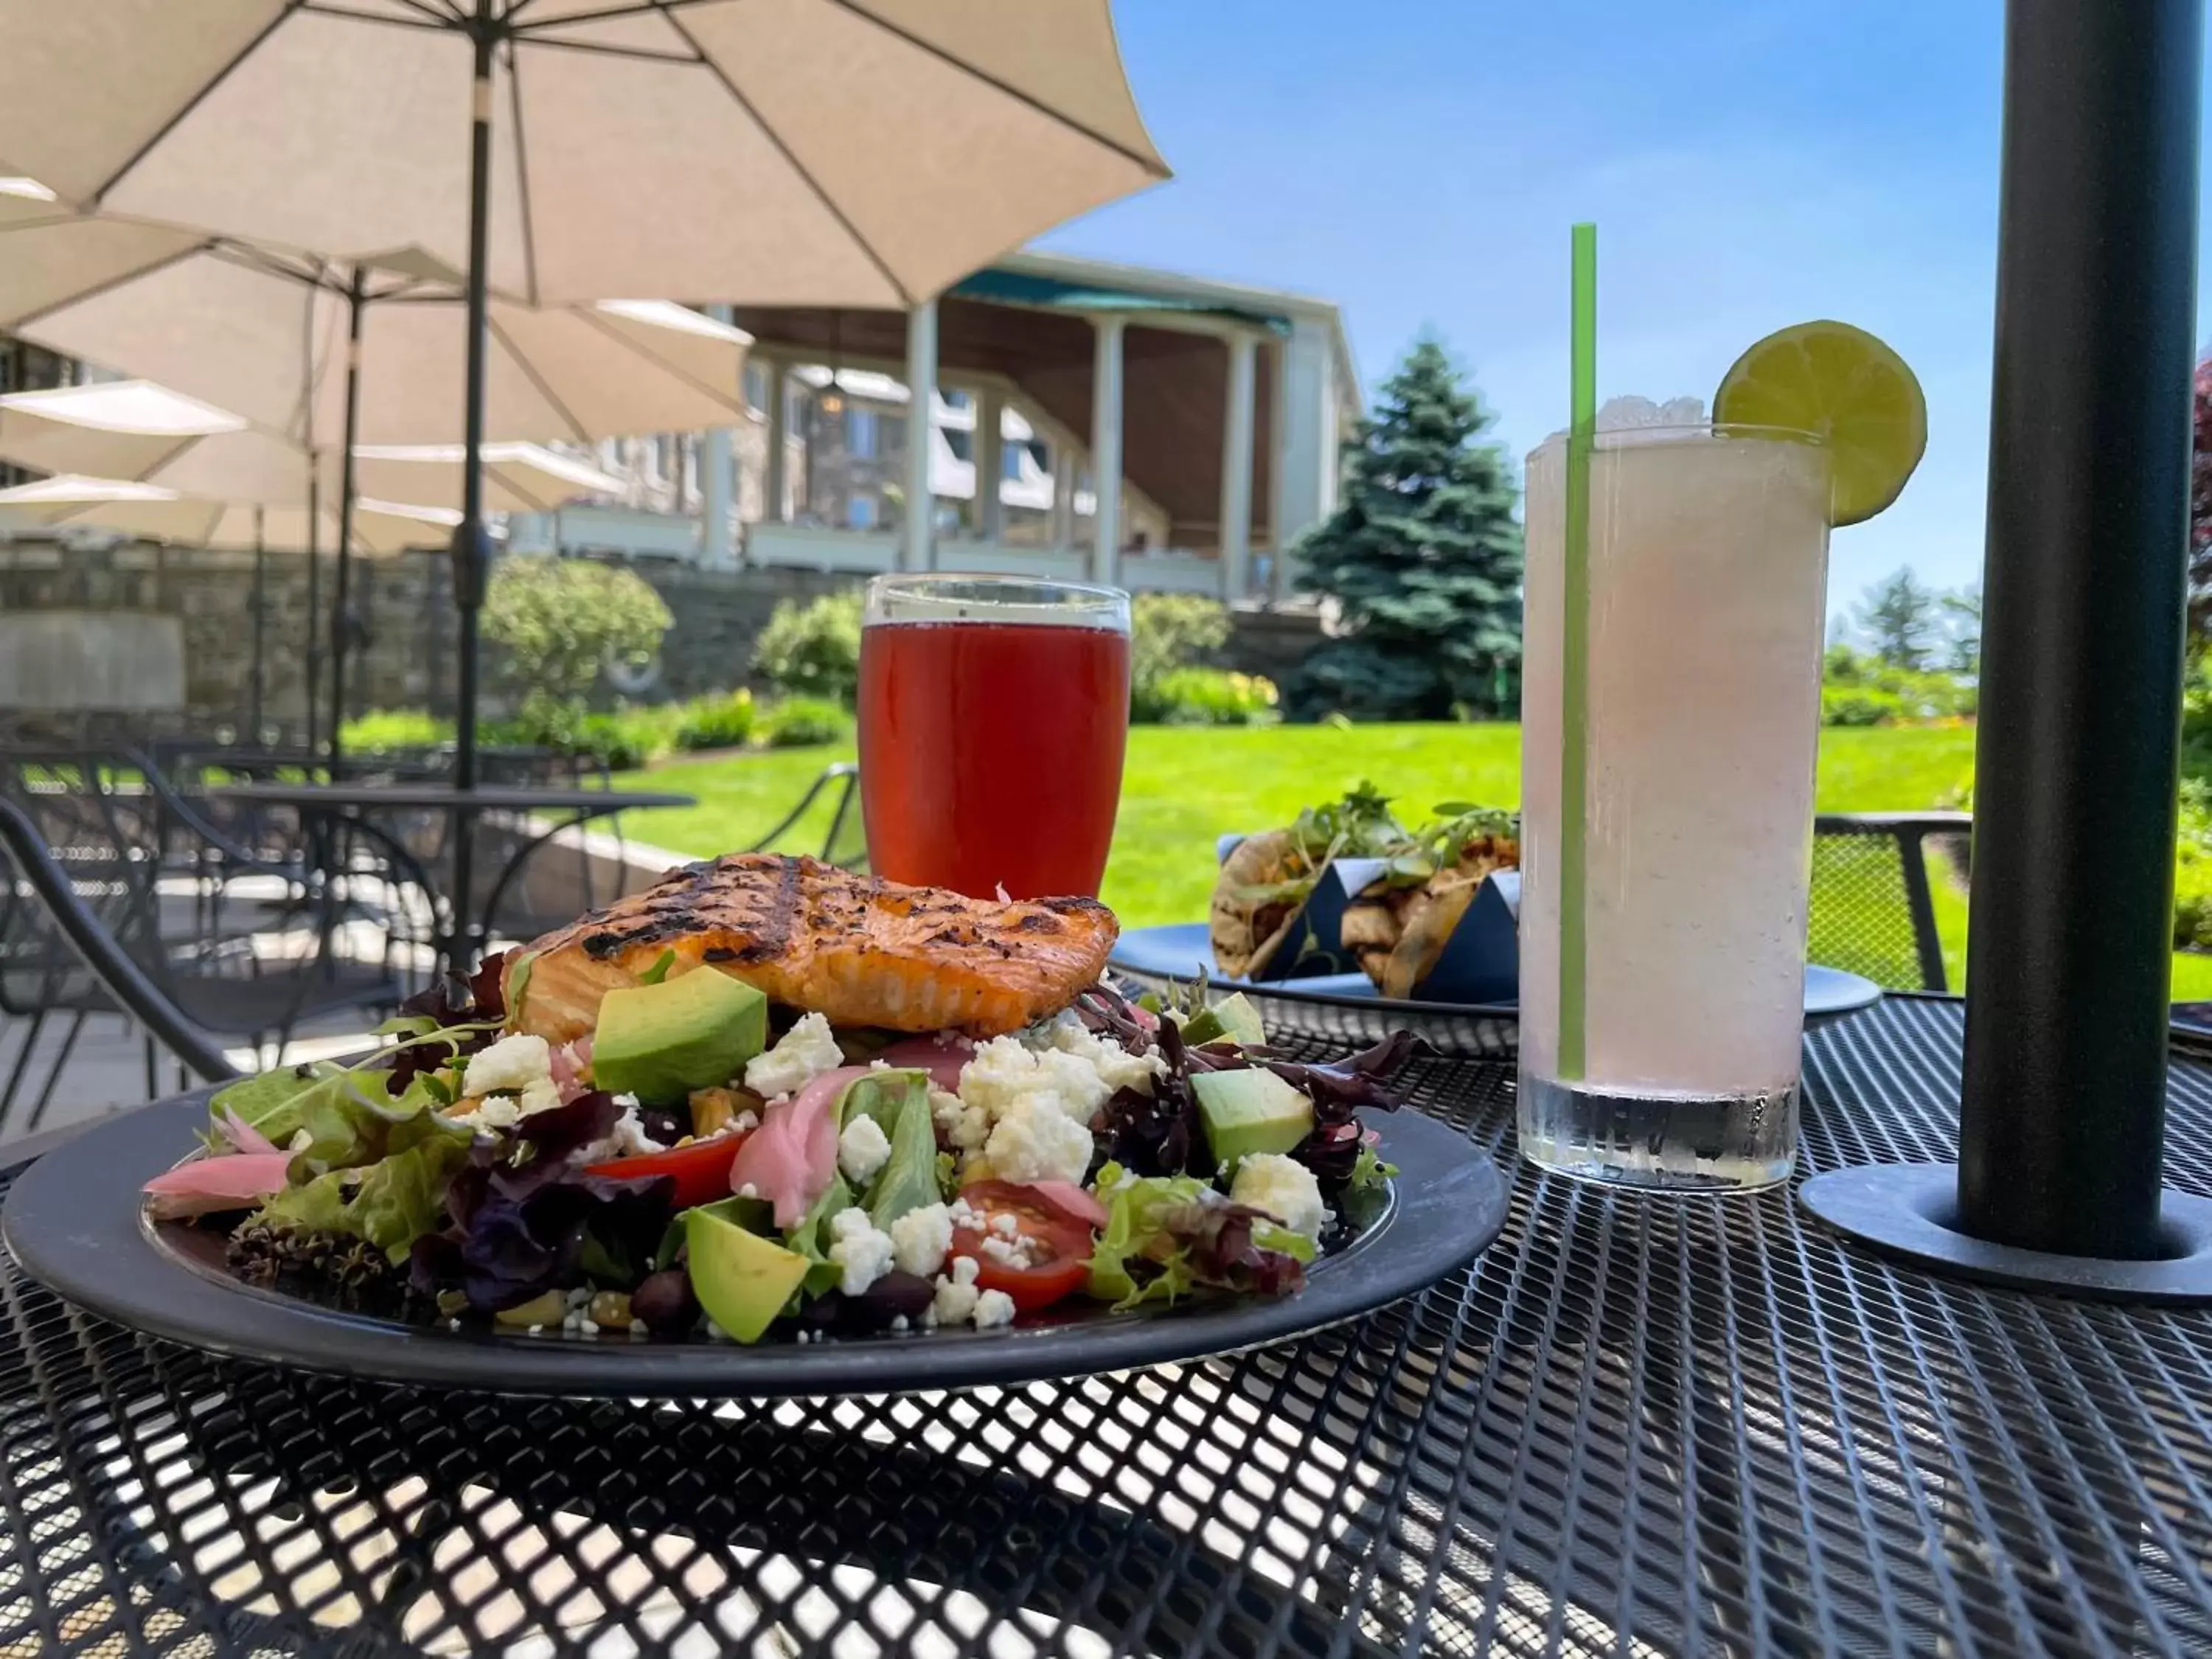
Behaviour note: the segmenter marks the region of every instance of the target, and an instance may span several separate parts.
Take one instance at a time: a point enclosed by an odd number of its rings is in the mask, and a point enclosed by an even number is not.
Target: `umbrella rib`
[[[903,306],[912,307],[917,299],[823,185],[787,143],[781,133],[767,120],[725,71],[704,51],[679,19],[670,14],[666,21],[697,53],[701,64],[715,77],[811,190],[890,284]]]
[[[631,3],[614,3],[591,11],[565,14],[539,24],[523,23],[512,30],[518,36],[533,36],[546,29],[568,27],[581,24],[639,15],[672,9],[677,7],[708,3],[710,0],[632,0]],[[538,0],[517,0],[506,15],[509,21]]]
[[[33,325],[41,319],[105,295],[159,271],[212,250],[213,244],[201,240],[91,286],[73,291],[53,303],[8,319],[9,329],[17,331]]]
[[[487,313],[487,330],[497,338],[507,355],[569,426],[574,441],[586,444],[591,441],[588,433],[567,404],[538,371],[525,353],[521,351],[496,320]]]
[[[520,89],[519,59],[510,40],[507,53],[518,195],[526,284],[531,305],[538,305],[540,298],[530,187],[530,173]]]
[[[297,9],[358,21],[411,29],[450,33],[460,32],[462,21],[453,15],[428,9],[416,3],[416,0],[399,0],[420,14],[422,21],[381,13],[362,11],[328,0],[297,0]]]
[[[1133,162],[1158,179],[1168,178],[1170,173],[1158,158],[1146,155],[963,58],[848,0],[833,0],[842,9],[862,19],[909,46],[934,58]]]
[[[731,392],[718,391],[712,384],[638,346],[623,336],[594,307],[574,307],[574,313],[634,354],[647,360],[659,371],[690,386],[738,415],[744,413],[742,388]]]
[[[188,100],[159,125],[156,130],[89,196],[83,206],[100,207],[106,195],[185,119],[304,3],[304,0],[286,0],[282,9],[212,75],[204,80]]]

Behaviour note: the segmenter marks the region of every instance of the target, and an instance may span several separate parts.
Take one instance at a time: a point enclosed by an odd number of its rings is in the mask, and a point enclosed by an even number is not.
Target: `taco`
[[[1512,814],[1456,805],[1437,809],[1443,817],[1393,856],[1390,867],[1346,908],[1340,939],[1384,996],[1408,998],[1435,965],[1486,878],[1494,872],[1518,868],[1518,819]]]
[[[1407,833],[1389,809],[1388,799],[1366,782],[1335,803],[1304,809],[1289,828],[1248,836],[1237,843],[1221,866],[1209,908],[1210,935],[1218,972],[1236,978],[1263,973],[1291,933],[1292,925],[1332,859],[1388,855],[1389,848],[1405,842]]]

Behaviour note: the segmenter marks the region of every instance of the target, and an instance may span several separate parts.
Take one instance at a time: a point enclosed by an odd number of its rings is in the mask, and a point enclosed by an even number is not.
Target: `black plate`
[[[15,1180],[0,1220],[6,1248],[36,1279],[92,1311],[151,1334],[239,1358],[404,1382],[532,1394],[761,1396],[902,1392],[1071,1376],[1212,1356],[1295,1336],[1358,1316],[1425,1287],[1480,1252],[1499,1231],[1506,1212],[1506,1188],[1492,1162],[1448,1125],[1409,1111],[1368,1115],[1382,1137],[1378,1154],[1401,1167],[1389,1210],[1346,1249],[1314,1265],[1306,1290],[1286,1299],[1205,1302],[1027,1328],[759,1345],[453,1330],[345,1313],[235,1282],[202,1231],[148,1220],[140,1199],[142,1183],[187,1155],[206,1119],[205,1092],[161,1102],[99,1125],[40,1157]]]

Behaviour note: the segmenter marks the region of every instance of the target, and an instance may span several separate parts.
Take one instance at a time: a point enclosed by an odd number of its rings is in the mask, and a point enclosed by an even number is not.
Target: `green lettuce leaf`
[[[1273,1295],[1289,1293],[1303,1283],[1302,1266],[1314,1256],[1314,1243],[1249,1206],[1232,1202],[1195,1176],[1128,1178],[1118,1164],[1109,1164],[1100,1171],[1095,1191],[1108,1206],[1109,1219],[1091,1257],[1089,1293],[1121,1310],[1152,1301],[1170,1302],[1201,1286]]]
[[[274,1196],[255,1218],[265,1223],[362,1238],[398,1261],[405,1256],[416,1238],[435,1231],[443,1223],[443,1201],[450,1179],[468,1157],[468,1137],[432,1133],[410,1146],[366,1168],[334,1169]]]
[[[896,1070],[876,1073],[856,1081],[847,1092],[844,1122],[856,1111],[874,1118],[890,1145],[890,1157],[860,1199],[875,1227],[884,1231],[896,1218],[942,1200],[934,1127],[929,1102],[930,1079],[921,1071]]]
[[[827,1250],[833,1241],[829,1222],[836,1213],[853,1206],[854,1200],[849,1188],[841,1175],[833,1176],[829,1186],[797,1225],[783,1232],[785,1247],[807,1258],[811,1265],[799,1291],[794,1293],[794,1304],[805,1298],[818,1296],[836,1286],[842,1278],[842,1267],[830,1259]]]

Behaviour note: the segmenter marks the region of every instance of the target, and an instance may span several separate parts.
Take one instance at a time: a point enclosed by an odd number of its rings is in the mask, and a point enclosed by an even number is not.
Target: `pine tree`
[[[1390,377],[1347,450],[1347,471],[1340,509],[1303,543],[1301,586],[1338,600],[1345,632],[1310,654],[1292,690],[1295,707],[1309,714],[1336,710],[1365,719],[1443,719],[1461,711],[1506,714],[1518,705],[1522,532],[1513,514],[1516,494],[1501,446],[1476,441],[1492,419],[1438,340],[1424,336]]]
[[[1905,567],[1869,588],[1862,598],[1855,619],[1878,658],[1891,666],[1917,672],[1926,669],[1936,641],[1938,596],[1918,581],[1910,568]]]

